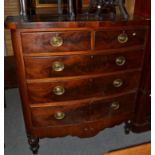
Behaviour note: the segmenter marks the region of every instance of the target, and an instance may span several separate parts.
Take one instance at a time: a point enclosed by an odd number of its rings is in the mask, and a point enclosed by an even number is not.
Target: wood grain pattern
[[[151,0],[144,1],[138,0],[136,0],[135,3],[135,14],[141,16],[143,16],[149,19],[151,18]]]
[[[120,52],[119,51],[114,54],[110,54],[98,53],[87,54],[79,55],[67,55],[60,56],[32,57],[24,57],[26,75],[28,79],[55,77],[71,76],[91,74],[106,73],[110,72],[119,71],[130,69],[140,68],[142,63],[142,61],[143,51],[139,50],[138,51]],[[52,67],[54,63],[54,62],[58,62],[63,63],[64,67],[65,68],[61,71],[54,71]],[[123,57],[122,56],[126,59],[126,63],[122,66],[118,66],[115,61],[119,56]]]
[[[142,144],[140,145],[127,148],[126,148],[119,150],[113,151],[102,155],[151,155],[151,144],[149,143],[145,144]]]
[[[31,139],[35,143],[29,143],[38,149],[38,138],[49,137],[60,137],[68,135],[83,137],[88,137],[96,135],[99,131],[130,120],[136,120],[140,126],[144,124],[147,117],[146,106],[148,102],[139,104],[136,100],[138,92],[143,84],[143,76],[146,77],[146,71],[142,72],[145,67],[144,63],[148,52],[146,44],[148,31],[150,24],[150,20],[142,17],[130,16],[128,21],[124,21],[118,17],[113,21],[100,21],[77,18],[77,21],[70,21],[65,17],[61,20],[51,15],[28,16],[24,21],[22,17],[8,17],[5,22],[5,27],[11,30],[12,37],[16,60],[17,72],[24,116],[27,134],[36,139]],[[50,66],[53,61],[63,61],[65,65],[65,70],[59,74],[49,72]],[[56,48],[49,45],[49,41],[56,33],[64,38],[64,44],[60,47]],[[127,63],[123,66],[119,68],[115,66],[114,61],[119,54],[123,54],[127,59]],[[126,32],[129,38],[128,42],[123,44],[118,43],[117,38],[122,31]],[[53,88],[60,85],[65,87],[65,93],[62,95],[54,95]],[[58,110],[66,113],[64,120],[56,120],[52,117]],[[118,111],[112,111],[110,107],[112,100],[119,100],[120,104]],[[113,87],[113,81],[117,79],[123,79],[123,85],[119,88]],[[146,102],[140,97],[140,101]],[[134,8],[141,9],[146,7]],[[146,13],[146,10],[140,10]]]
[[[90,50],[91,48],[91,35],[89,31],[83,31],[75,32],[70,31],[66,32],[47,32],[29,33],[22,33],[23,51],[26,53],[40,53],[58,51],[56,52],[69,51],[75,51],[86,50]],[[58,47],[55,47],[49,44],[50,40],[57,35],[63,39],[63,42],[62,46]],[[76,47],[75,45],[76,43]]]
[[[11,36],[13,44],[13,48],[15,52],[16,65],[18,82],[19,86],[19,90],[21,98],[23,111],[25,124],[26,128],[26,131],[28,135],[31,131],[31,124],[32,126],[30,112],[28,104],[29,104],[29,102],[27,90],[27,86],[25,81],[26,79],[25,80],[24,63],[22,53],[21,40],[20,36],[20,32],[17,30],[15,31],[11,31]]]
[[[133,27],[138,29],[143,27],[145,28],[146,27],[147,29],[149,22],[150,24],[150,20],[144,20],[146,19],[138,16],[136,16],[132,17],[132,18],[125,22],[124,21],[120,19],[116,19],[115,21],[93,21],[86,19],[74,21],[69,21],[65,19],[60,21],[59,21],[58,17],[54,18],[54,17],[50,15],[46,16],[31,16],[27,19],[23,20],[21,17],[17,16],[8,16],[6,20],[5,21],[5,28],[10,29],[22,29],[23,32],[32,32],[32,28],[34,33],[34,31],[58,31],[77,30],[77,28],[80,30],[87,30],[85,31],[92,30],[108,29],[110,28],[114,30],[115,29],[121,29],[121,30],[128,27],[129,28],[133,29]]]
[[[42,138],[47,137],[61,137],[69,135],[73,136],[77,136],[82,138],[86,137],[90,137],[94,136],[100,132],[102,130],[108,127],[108,128],[111,127],[115,126],[117,123],[117,125],[123,122],[133,118],[133,114],[135,113],[123,113],[120,115],[115,115],[115,119],[111,119],[111,117],[107,117],[105,120],[103,117],[103,119],[90,122],[85,122],[78,124],[65,125],[65,129],[64,130],[64,126],[56,126],[44,127],[40,127],[32,128],[31,130],[31,134],[35,136],[38,136]]]
[[[134,106],[135,94],[129,94],[129,95],[113,98],[112,98],[109,100],[105,100],[91,101],[87,103],[82,104],[80,103],[72,105],[51,107],[47,107],[41,108],[43,107],[37,108],[35,108],[31,109],[32,113],[32,121],[34,126],[37,127],[41,127],[55,126],[66,125],[75,124],[92,121],[98,120],[109,117],[109,118],[114,119],[115,115],[120,115],[123,113],[129,113],[133,112],[134,108]],[[65,115],[64,119],[60,120],[55,119],[54,114],[58,112],[62,112],[66,114]],[[118,102],[120,106],[120,108],[116,110],[112,109],[110,105],[114,102]]]
[[[137,89],[139,81],[140,76],[140,72],[138,71],[134,71],[134,72],[114,74],[113,75],[93,78],[89,77],[84,79],[80,78],[81,79],[76,79],[64,80],[66,79],[60,80],[52,80],[49,82],[40,82],[30,83],[28,84],[28,88],[29,98],[32,104],[37,103],[43,103],[55,101],[66,101],[71,100],[82,99],[90,97],[104,96],[108,96],[113,94],[117,94],[125,91]],[[56,86],[60,86],[64,87],[65,91],[65,93],[61,95],[55,95],[53,91]],[[114,87],[113,85],[113,81],[117,79],[122,79],[123,83],[123,85],[119,88]]]
[[[115,31],[107,31],[109,30],[103,31],[96,31],[95,40],[95,49],[99,50],[104,49],[115,48],[130,47],[132,46],[144,44],[145,38],[147,34],[145,29],[140,29],[140,28],[138,29],[131,29],[129,30],[123,29]],[[128,41],[125,43],[119,43],[118,40],[118,36],[124,32],[128,37]]]

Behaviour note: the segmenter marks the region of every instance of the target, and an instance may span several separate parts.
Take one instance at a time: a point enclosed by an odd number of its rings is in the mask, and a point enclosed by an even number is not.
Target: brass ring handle
[[[117,110],[121,107],[120,106],[119,102],[112,102],[111,105],[111,109],[116,110]]]
[[[118,42],[121,43],[126,43],[128,40],[128,35],[124,32],[118,35]]]
[[[117,79],[113,81],[113,86],[117,88],[121,87],[123,84],[123,80],[121,79]]]
[[[63,45],[63,39],[59,36],[55,36],[50,39],[50,44],[54,47],[59,47]]]
[[[65,115],[65,113],[61,112],[56,112],[54,115],[55,119],[60,120],[64,119]]]
[[[126,62],[126,58],[123,56],[119,56],[121,57],[117,57],[115,61],[116,65],[121,66],[123,66]]]
[[[53,93],[56,95],[63,95],[65,92],[65,90],[63,86],[56,86],[55,88],[54,86]]]
[[[53,71],[58,72],[65,70],[64,69],[64,64],[61,62],[55,61],[54,63],[53,61],[52,67]]]

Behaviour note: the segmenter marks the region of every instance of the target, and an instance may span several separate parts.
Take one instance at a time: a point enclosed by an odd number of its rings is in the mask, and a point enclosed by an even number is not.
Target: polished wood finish
[[[150,27],[147,25],[151,22],[149,20],[145,20],[145,18],[137,16],[132,16],[127,22],[120,20],[120,18],[117,19],[117,18],[113,21],[106,21],[90,20],[86,18],[77,20],[76,22],[74,21],[66,20],[68,19],[64,18],[60,20],[59,19],[57,16],[45,15],[46,16],[40,15],[36,16],[28,16],[27,19],[22,20],[24,19],[22,17],[16,16],[10,17],[9,15],[5,21],[5,27],[9,29],[23,29],[23,33],[25,28],[25,32],[32,32],[32,28],[33,28],[33,32],[40,31],[40,28],[43,32],[43,30],[47,32],[53,30],[53,31],[60,30],[58,31],[63,30],[65,31],[70,30],[78,30],[75,28],[78,28],[80,30],[92,30],[97,29],[95,30],[111,28],[115,29],[123,27],[122,28],[126,27],[124,26],[133,27],[131,28],[136,27],[138,28],[143,26],[148,27]],[[117,22],[117,26],[116,24]]]
[[[23,109],[27,132],[27,134],[33,137],[53,137],[69,135],[75,135],[81,137],[87,137],[95,135],[104,128],[113,126],[113,125],[133,119],[135,107],[136,92],[138,90],[144,55],[145,53],[144,48],[147,36],[148,28],[144,21],[143,32],[145,34],[139,44],[131,44],[130,47],[122,47],[116,46],[115,48],[106,50],[105,49],[97,51],[94,47],[96,46],[95,42],[96,38],[94,29],[91,29],[84,34],[89,34],[89,51],[80,50],[79,52],[80,47],[88,48],[86,43],[86,47],[82,45],[82,42],[78,43],[79,47],[76,47],[76,51],[71,51],[75,48],[72,41],[66,52],[62,47],[57,47],[58,52],[55,51],[50,53],[50,49],[54,49],[48,45],[43,52],[44,47],[40,46],[38,47],[36,43],[38,38],[40,44],[42,36],[34,39],[36,39],[34,45],[30,34],[36,35],[41,34],[41,36],[45,34],[49,34],[52,29],[47,29],[48,32],[43,32],[46,30],[32,29],[22,29],[12,30],[12,36],[16,59],[17,61],[17,66],[21,96],[23,104]],[[40,72],[40,70],[44,65],[37,65],[36,63],[40,64],[45,63],[45,66],[51,65],[51,61],[63,61],[66,59],[65,65],[73,66],[72,71],[68,68],[68,72],[62,72],[59,76],[50,76],[47,70]],[[120,110],[112,112],[110,106],[112,100],[117,98],[120,102]],[[126,58],[126,63],[119,67],[116,63],[116,59],[120,54]],[[77,33],[83,35],[81,29],[86,29],[85,24],[84,27],[76,28],[75,29],[64,33],[67,34],[73,34]],[[57,110],[65,115],[63,120],[55,120],[53,117]],[[55,94],[53,90],[58,86],[64,87],[64,92],[60,95]],[[115,80],[122,80],[122,86],[118,87],[113,85]],[[124,93],[130,93],[135,94],[134,97],[130,97],[130,101]],[[96,30],[99,26],[101,30],[104,24],[101,21],[101,25],[97,25]],[[66,22],[61,23],[62,28],[66,27]],[[35,73],[33,71],[35,67],[39,70]],[[83,74],[80,74],[79,70],[83,70]],[[94,21],[90,24],[94,25]],[[129,29],[127,25],[125,29]],[[103,66],[107,64],[107,68]],[[34,148],[38,148],[37,144]],[[138,28],[139,22],[138,21],[137,26]],[[117,26],[120,27],[119,22]],[[114,28],[114,35],[116,31]],[[61,31],[59,29],[56,33]],[[28,40],[29,35],[31,39]],[[95,98],[100,99],[96,101]],[[112,31],[113,25],[110,30]],[[130,20],[129,25],[131,30],[130,24]],[[73,122],[74,118],[76,121]],[[32,146],[31,149],[34,150]]]
[[[82,101],[77,104],[72,103],[68,103],[68,105],[56,106],[36,107],[31,109],[32,117],[32,122],[34,127],[42,127],[55,126],[59,126],[77,124],[85,122],[90,122],[102,119],[106,119],[108,117],[115,117],[115,115],[119,115],[120,117],[125,113],[131,113],[131,116],[134,110],[134,106],[135,94],[128,94],[128,95],[112,98],[108,100],[91,100],[88,102],[84,102]],[[61,112],[65,114],[64,118],[60,120],[57,120],[54,116],[55,112],[56,114],[57,112]],[[115,103],[113,102],[118,102],[119,106],[116,110],[112,108],[112,103]]]
[[[94,121],[90,122],[85,122],[78,124],[65,125],[65,129],[64,131],[64,126],[59,126],[43,127],[39,128],[39,127],[31,129],[31,134],[35,136],[37,136],[41,138],[48,137],[63,137],[67,135],[76,136],[83,138],[86,137],[90,137],[94,136],[100,132],[103,128],[112,127],[121,123],[129,119],[131,119],[133,118],[133,114],[129,113],[124,113],[121,115],[115,115],[115,119],[112,120],[112,119],[108,117],[108,118]]]
[[[136,0],[135,3],[135,14],[141,16],[145,17],[149,19],[151,18],[151,0],[143,1],[145,0],[141,1],[143,0]]]
[[[17,29],[16,31],[11,31],[11,36],[14,50],[15,54],[16,62],[17,75],[18,79],[19,88],[22,104],[23,111],[25,123],[26,129],[27,134],[30,135],[31,131],[31,125],[32,125],[31,121],[31,117],[28,105],[29,103],[27,91],[27,87],[25,81],[26,79],[25,78],[24,65],[22,53],[21,41],[20,37],[20,33]]]
[[[98,74],[103,72],[106,73],[117,71],[121,71],[131,69],[141,68],[142,62],[143,50],[139,49],[140,50],[127,51],[123,50],[122,53],[119,49],[117,53],[107,53],[100,52],[84,54],[76,55],[63,55],[55,56],[57,55],[49,56],[30,56],[24,57],[24,60],[26,68],[26,75],[27,79],[37,79],[53,77],[59,77],[66,76],[66,77],[70,76],[94,74]],[[64,67],[65,68],[61,71],[55,71],[52,66],[56,62],[58,62],[63,63]],[[116,60],[120,57],[124,57],[126,60],[125,64],[120,66],[116,64]]]
[[[133,146],[131,147],[118,150],[103,154],[104,155],[151,155],[151,143],[146,143],[148,144],[142,144],[137,146]]]
[[[23,50],[25,53],[40,53],[57,51],[58,52],[70,51],[89,50],[91,49],[90,34],[90,32],[85,31],[75,32],[70,31],[68,32],[47,32],[29,33],[22,33],[21,38],[22,36],[22,40]],[[60,47],[55,47],[50,44],[50,40],[56,36],[62,37],[63,43]],[[75,45],[76,43],[76,47]]]
[[[76,21],[70,21],[65,17],[60,20],[56,17],[48,16],[29,16],[25,19],[18,17],[8,17],[5,23],[5,27],[11,29],[13,45],[16,59],[17,73],[19,80],[19,87],[22,101],[25,124],[26,124],[26,131],[29,136],[31,148],[34,153],[38,151],[38,146],[39,138],[48,137],[60,137],[70,135],[82,137],[88,137],[93,136],[105,128],[111,127],[123,122],[127,122],[133,127],[131,128],[134,132],[134,124],[138,123],[142,126],[148,112],[141,114],[147,105],[147,103],[139,103],[143,100],[139,98],[139,94],[143,87],[146,79],[145,68],[148,51],[148,47],[150,27],[150,20],[136,16],[130,17],[128,21],[122,21],[119,17],[112,21],[98,21],[77,17]],[[53,41],[50,40],[54,37],[62,37]],[[53,67],[54,62],[59,62],[58,66]],[[144,117],[143,121],[139,120]]]
[[[95,34],[95,49],[99,50],[115,48],[119,48],[126,47],[126,48],[131,46],[144,44],[146,33],[145,29],[141,29],[140,26],[138,29],[134,29],[122,28],[119,30],[113,31],[115,30],[110,31],[110,30],[101,31],[97,31]],[[119,43],[118,38],[119,35],[123,33],[125,33],[128,37],[128,41],[125,43]]]
[[[66,79],[60,79],[45,81],[38,81],[32,82],[34,81],[29,81],[27,87],[28,87],[29,99],[32,104],[37,103],[43,103],[55,101],[67,101],[71,100],[82,99],[91,97],[104,96],[109,96],[114,94],[118,94],[127,91],[136,90],[138,87],[140,76],[140,72],[138,71],[134,71],[136,72],[122,73],[109,75],[105,76],[94,77],[88,76],[90,77],[79,77]],[[62,86],[65,90],[65,92],[61,95],[56,95],[53,91],[56,86]],[[118,88],[113,85],[113,82],[118,79],[121,79],[123,83],[122,86],[118,87]]]

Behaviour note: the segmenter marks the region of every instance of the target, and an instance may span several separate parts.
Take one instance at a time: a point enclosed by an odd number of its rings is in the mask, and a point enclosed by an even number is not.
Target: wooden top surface
[[[65,16],[60,18],[61,17],[49,15],[36,15],[34,16],[29,16],[25,18],[20,16],[8,16],[5,21],[5,28],[10,29],[21,29],[42,28],[95,28],[104,27],[115,26],[116,22],[117,24],[117,26],[122,26],[129,25],[133,26],[138,24],[139,25],[146,25],[150,23],[150,21],[149,19],[145,19],[141,17],[136,16],[130,17],[128,21],[125,21],[118,17],[114,20],[108,20],[106,19],[101,21],[93,19],[83,18],[77,18],[74,20],[69,20],[69,18]]]

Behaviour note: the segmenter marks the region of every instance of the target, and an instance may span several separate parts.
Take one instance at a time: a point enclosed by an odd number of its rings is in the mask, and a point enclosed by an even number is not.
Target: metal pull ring
[[[121,107],[120,106],[119,102],[112,102],[111,105],[111,109],[116,110],[117,110]]]
[[[123,66],[126,62],[126,58],[122,56],[118,57],[117,57],[115,61],[116,65],[121,66]]]
[[[118,37],[118,42],[124,44],[122,43],[126,43],[128,40],[128,36],[123,30],[123,33],[119,34]]]
[[[53,71],[58,72],[65,70],[64,69],[64,64],[61,62],[55,61],[54,63],[53,61],[52,67]]]
[[[123,84],[123,80],[121,79],[117,79],[113,81],[113,86],[117,88],[121,87]]]
[[[65,92],[65,90],[63,86],[56,86],[55,88],[54,86],[53,93],[56,95],[63,95]]]
[[[59,47],[63,45],[63,39],[62,38],[58,36],[55,36],[51,38],[50,41],[50,45],[52,45],[54,47]]]
[[[56,112],[54,115],[55,119],[60,120],[64,119],[65,117],[65,113],[61,112]]]

